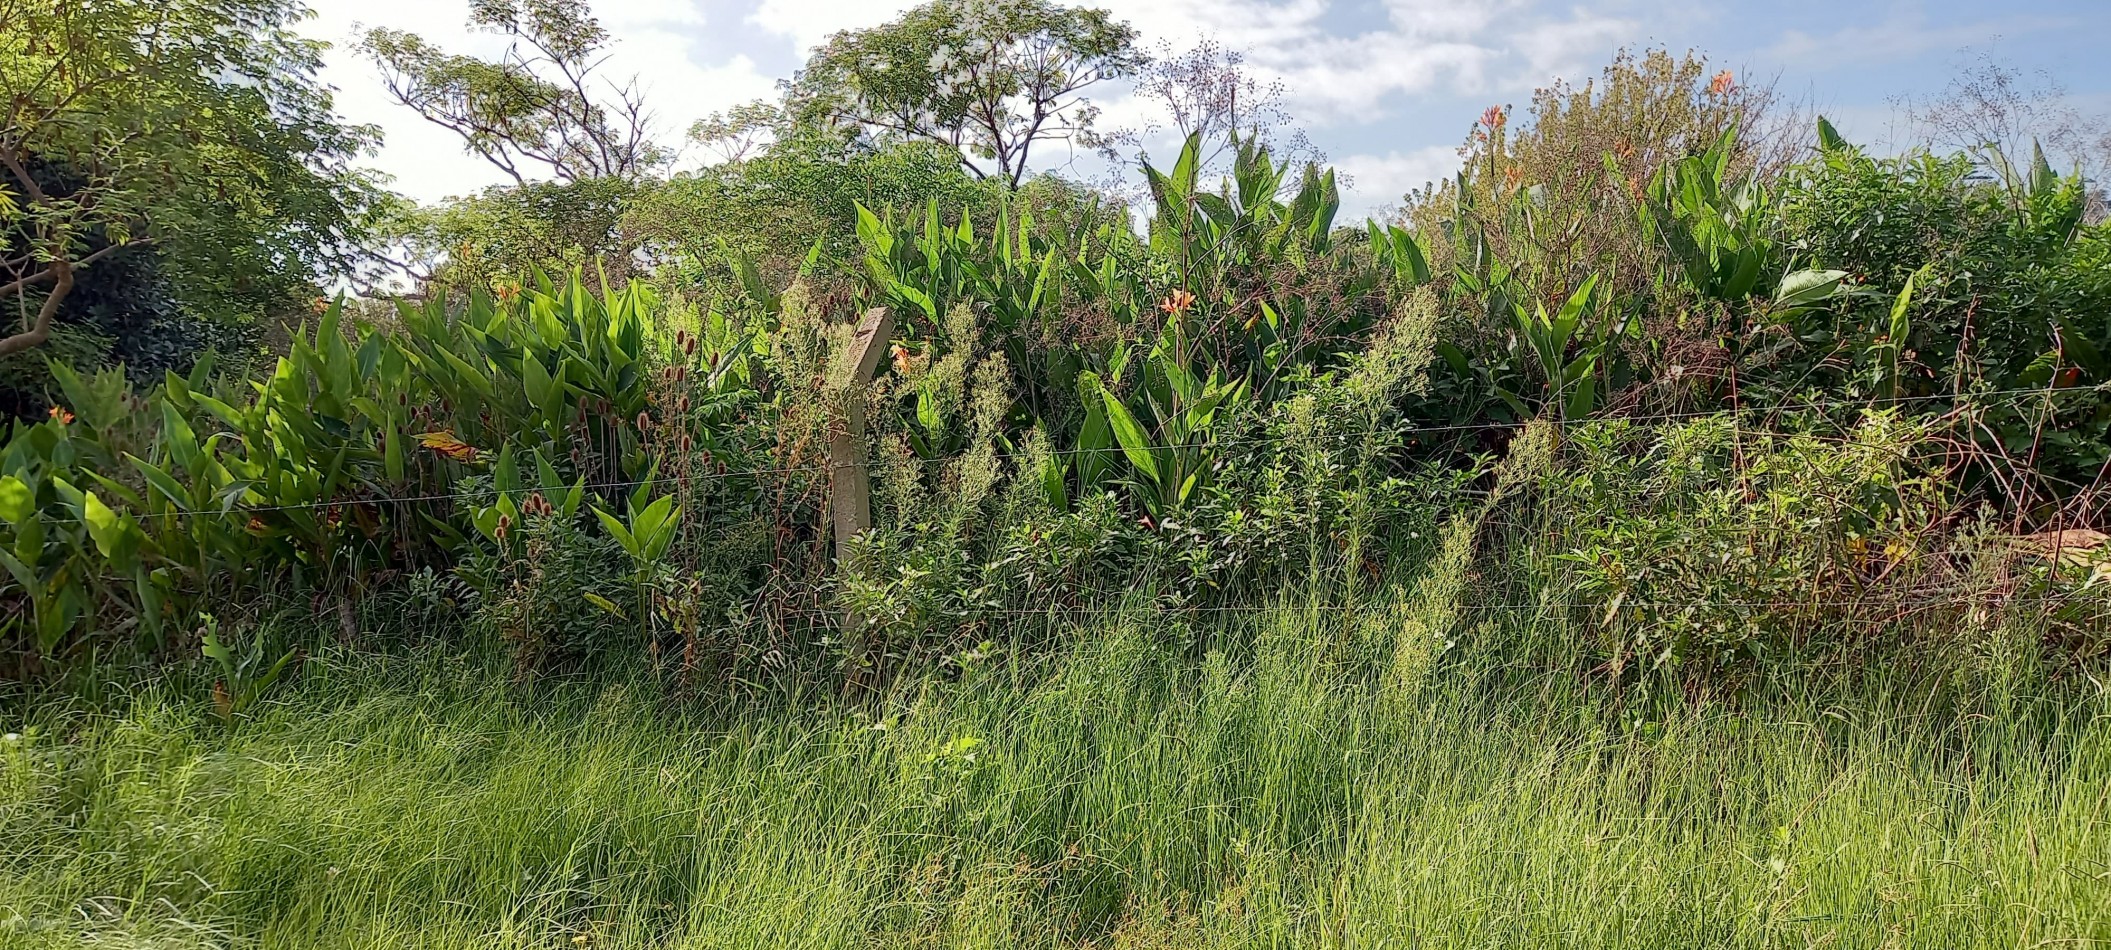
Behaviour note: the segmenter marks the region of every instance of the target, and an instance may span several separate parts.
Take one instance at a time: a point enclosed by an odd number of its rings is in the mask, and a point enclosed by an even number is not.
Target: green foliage
[[[577,520],[587,499],[606,497],[610,485],[648,484],[663,465],[684,470],[696,454],[724,448],[714,420],[743,396],[747,341],[720,326],[715,348],[700,347],[685,331],[670,340],[653,324],[653,298],[642,288],[592,295],[574,280],[496,299],[481,294],[457,310],[440,301],[401,309],[399,328],[347,327],[333,305],[263,381],[215,396],[204,384],[206,368],[137,397],[113,371],[84,378],[59,365],[53,371],[71,406],[36,424],[18,423],[0,456],[8,498],[4,541],[11,578],[31,609],[9,618],[9,648],[33,662],[101,648],[100,639],[131,627],[141,646],[154,649],[171,623],[182,626],[199,606],[227,598],[238,603],[278,584],[317,588],[349,602],[393,571],[474,555],[483,543],[504,547],[506,530],[530,515]],[[671,496],[638,503],[623,546],[640,576],[667,552],[680,522]],[[466,494],[455,485],[470,475],[489,481]]]
[[[2102,356],[2111,345],[2111,327],[2099,317],[2111,303],[2101,264],[2104,225],[2079,225],[2086,197],[2077,178],[2055,174],[2040,158],[2029,172],[2015,172],[1997,152],[1986,158],[2006,172],[1990,182],[1978,177],[1979,160],[1969,155],[1877,158],[1839,140],[1786,177],[1781,200],[1783,221],[1799,252],[1818,266],[1843,270],[1870,293],[1840,295],[1828,305],[1799,311],[1781,329],[1798,342],[1747,376],[1772,389],[1806,388],[1852,396],[1920,398],[1979,387],[1999,392],[2043,388],[2042,403],[1992,403],[1976,436],[1988,451],[2034,468],[2034,492],[2065,495],[2093,482],[2111,452],[2111,370]],[[1912,297],[1910,325],[1894,304]],[[1926,412],[1947,411],[1944,399],[1923,402]]]
[[[249,645],[239,654],[220,639],[218,621],[207,613],[199,618],[205,623],[200,633],[202,655],[214,663],[220,674],[213,691],[216,715],[225,723],[251,710],[266,692],[272,689],[299,654],[298,650],[289,650],[273,661],[265,646],[265,631],[260,628]]]
[[[344,127],[332,112],[330,90],[315,79],[321,46],[293,33],[301,8],[283,0],[122,0],[93,4],[21,0],[6,7],[7,39],[0,42],[0,96],[8,112],[0,127],[0,176],[9,199],[0,202],[0,301],[28,316],[0,346],[8,354],[42,345],[79,274],[115,254],[150,252],[191,320],[235,325],[287,314],[313,295],[318,276],[361,272],[356,246],[370,226],[378,192],[347,164],[372,142],[372,130]]]
[[[1104,10],[1066,7],[1046,0],[929,0],[881,27],[839,32],[815,50],[788,90],[787,107],[795,123],[814,128],[835,128],[888,141],[931,141],[965,155],[961,160],[976,177],[994,177],[1016,188],[1026,178],[1034,145],[1049,140],[1075,140],[1089,146],[1096,109],[1083,93],[1095,84],[1133,72],[1143,58],[1134,48],[1137,33]]]
[[[1933,426],[1884,413],[1870,415],[1845,438],[1739,429],[1734,419],[1713,419],[1657,429],[1614,422],[1570,427],[1562,464],[1544,480],[1539,507],[1547,537],[1549,588],[1577,592],[1568,614],[1598,632],[1581,659],[1623,673],[1697,683],[1721,674],[1779,673],[1802,665],[1837,663],[1862,669],[1867,652],[1887,645],[1868,639],[1890,619],[1911,611],[1950,637],[1989,636],[1968,619],[1990,590],[1974,583],[1970,541],[1950,549],[1952,508]]]
[[[968,217],[981,217],[992,207],[997,190],[968,176],[954,154],[933,143],[900,143],[877,148],[845,148],[815,135],[776,141],[756,155],[676,175],[639,195],[628,207],[623,227],[663,263],[662,280],[726,297],[739,294],[726,269],[727,252],[758,262],[779,287],[801,270],[816,249],[823,272],[856,272],[859,268],[858,207],[908,213],[930,202]]]
[[[429,288],[465,296],[477,290],[492,291],[534,272],[565,273],[583,269],[598,279],[604,267],[616,269],[608,275],[619,285],[629,278],[627,270],[641,239],[625,222],[646,186],[615,176],[559,182],[539,182],[489,188],[479,194],[428,207],[400,206],[383,224],[384,235]]]

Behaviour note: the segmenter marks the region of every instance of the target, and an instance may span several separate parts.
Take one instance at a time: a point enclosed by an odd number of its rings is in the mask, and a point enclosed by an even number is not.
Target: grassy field
[[[1247,947],[1852,947],[2083,946],[2111,939],[2111,725],[2100,693],[2058,701],[1991,696],[1967,711],[1935,708],[1924,689],[1863,684],[1846,695],[1675,701],[1621,712],[1571,677],[1526,677],[1452,651],[1413,687],[1369,675],[1352,645],[1374,617],[1287,609],[1198,631],[1149,616],[1107,620],[1072,635],[1064,657],[1027,664],[995,660],[878,702],[778,696],[714,708],[672,704],[645,678],[510,684],[501,660],[320,658],[252,718],[222,727],[196,688],[162,687],[96,705],[52,700],[10,710],[0,754],[0,944],[9,947]]]

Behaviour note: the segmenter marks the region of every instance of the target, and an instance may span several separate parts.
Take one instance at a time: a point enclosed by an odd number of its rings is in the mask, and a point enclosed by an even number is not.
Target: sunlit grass
[[[94,711],[61,700],[10,711],[0,775],[0,946],[355,947],[1385,946],[1924,947],[2082,945],[2111,938],[2111,730],[2100,698],[2009,701],[1968,714],[1934,714],[1918,690],[1858,686],[1852,703],[1787,698],[1667,705],[1634,722],[1568,677],[1530,677],[1459,659],[1437,664],[1424,685],[1403,687],[1356,659],[1354,618],[1289,610],[1200,639],[1152,617],[1096,624],[1059,660],[988,667],[869,703],[783,698],[712,710],[668,703],[650,681],[508,684],[503,664],[464,659],[318,661],[254,717],[223,728],[194,691],[167,686]]]

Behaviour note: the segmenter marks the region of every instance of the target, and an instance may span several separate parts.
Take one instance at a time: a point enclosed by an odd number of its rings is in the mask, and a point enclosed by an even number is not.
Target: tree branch
[[[0,285],[0,297],[10,296],[54,276],[58,269],[57,263],[35,274],[20,278],[4,285]],[[150,242],[151,238],[142,238],[108,245],[74,262],[69,262],[69,268],[84,267],[120,249],[137,244]]]
[[[56,283],[41,305],[32,326],[23,332],[17,333],[0,340],[0,357],[23,351],[45,343],[50,338],[52,320],[65,297],[69,295],[74,286],[73,265],[63,259],[54,263],[47,273],[56,273]]]

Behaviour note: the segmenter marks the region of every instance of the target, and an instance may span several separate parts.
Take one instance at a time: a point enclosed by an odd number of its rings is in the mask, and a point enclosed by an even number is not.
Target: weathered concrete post
[[[851,367],[849,389],[844,395],[843,418],[840,425],[831,427],[829,443],[832,525],[836,557],[840,566],[848,557],[851,537],[871,527],[870,490],[865,448],[865,394],[893,333],[893,322],[886,307],[870,309],[864,314],[845,356]]]

